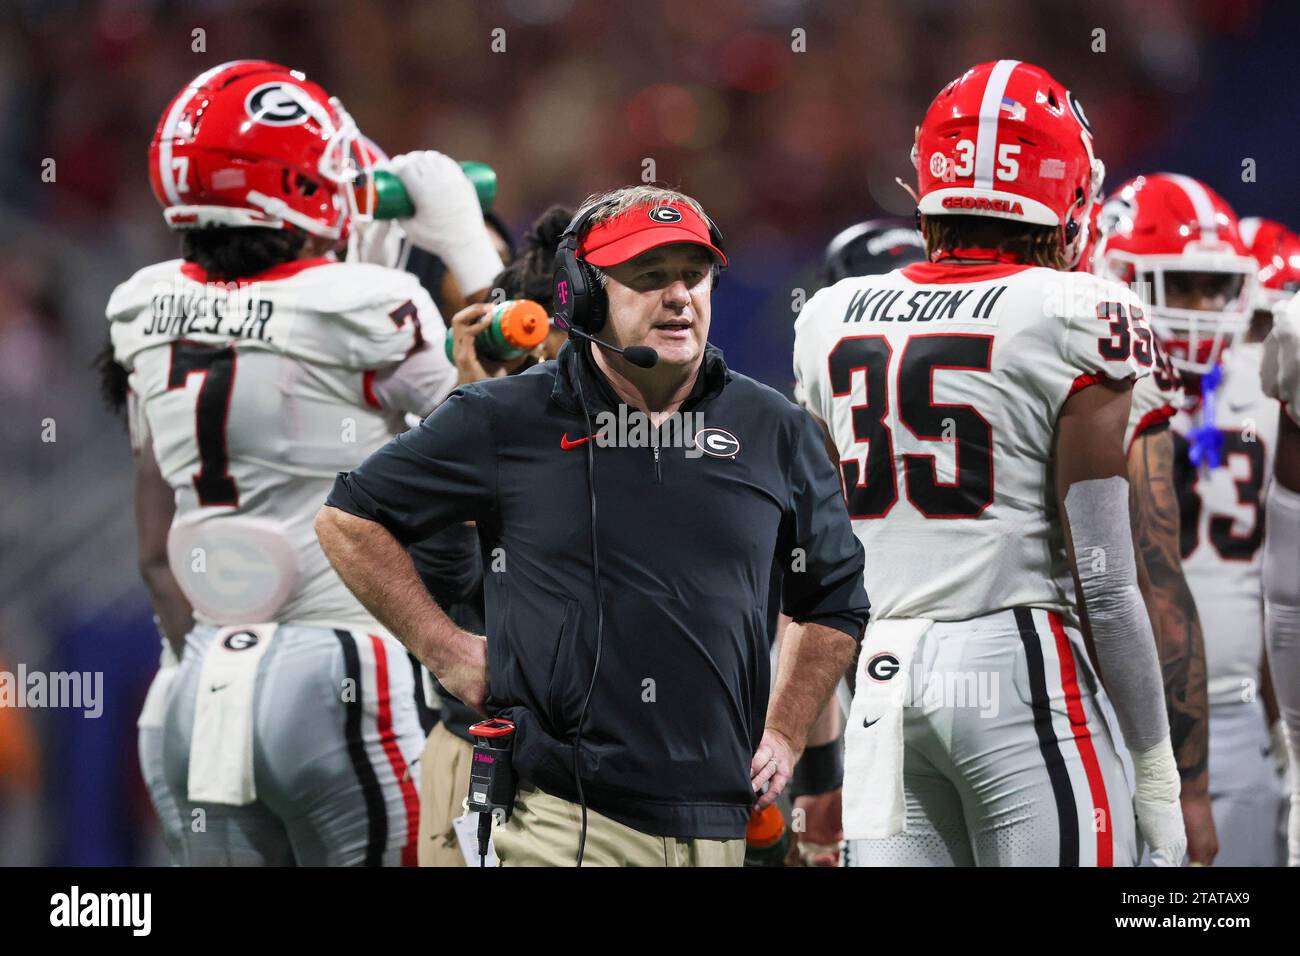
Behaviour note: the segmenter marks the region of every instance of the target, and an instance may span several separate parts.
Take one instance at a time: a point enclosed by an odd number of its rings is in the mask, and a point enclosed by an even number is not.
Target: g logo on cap
[[[673,223],[681,221],[682,215],[679,210],[671,206],[657,206],[652,208],[648,212],[649,218],[658,223]]]

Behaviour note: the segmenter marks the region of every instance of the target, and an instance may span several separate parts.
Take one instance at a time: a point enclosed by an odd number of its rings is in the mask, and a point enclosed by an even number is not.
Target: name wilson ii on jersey
[[[877,289],[867,288],[854,292],[845,310],[842,323],[876,322],[927,322],[937,320],[983,321],[989,319],[998,300],[1006,289],[1006,285],[999,285],[984,289],[922,289],[913,291],[906,289]]]

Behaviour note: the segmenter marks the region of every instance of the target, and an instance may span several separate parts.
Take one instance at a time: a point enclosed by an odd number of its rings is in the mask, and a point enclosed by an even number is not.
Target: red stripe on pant
[[[1113,837],[1112,822],[1104,780],[1088,726],[1080,695],[1072,647],[1064,630],[1060,616],[1054,612],[1048,612],[1051,629],[1055,638],[1068,715],[1088,783],[1094,810],[1094,827],[1097,833],[1097,867],[1113,867]],[[1102,813],[1103,826],[1097,829],[1095,813],[1099,809]]]
[[[407,838],[402,850],[402,866],[418,866],[417,852],[419,817],[419,798],[414,784],[409,775],[407,766],[398,746],[393,728],[386,653],[382,640],[374,635],[369,635],[374,650],[378,704],[378,715],[377,722],[381,743],[401,790],[406,813]]]

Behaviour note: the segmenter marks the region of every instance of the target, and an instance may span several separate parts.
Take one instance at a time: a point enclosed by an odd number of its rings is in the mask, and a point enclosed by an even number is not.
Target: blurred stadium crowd
[[[167,98],[200,69],[233,58],[260,57],[291,64],[339,94],[364,131],[390,153],[425,147],[492,164],[500,176],[499,212],[518,235],[544,207],[648,176],[699,197],[726,235],[733,264],[717,300],[713,339],[734,367],[788,392],[794,297],[817,286],[817,255],[835,231],[870,214],[910,215],[913,203],[893,179],[909,180],[912,127],[935,92],[965,65],[1008,55],[1043,64],[1071,87],[1089,112],[1111,186],[1138,170],[1170,166],[1211,183],[1243,215],[1267,215],[1296,225],[1300,184],[1289,178],[1297,142],[1293,88],[1261,88],[1259,77],[1286,63],[1300,14],[1292,2],[999,0],[995,3],[948,0],[714,0],[530,0],[355,3],[332,0],[7,0],[0,36],[0,404],[0,668],[104,671],[104,714],[92,721],[75,712],[0,709],[0,863],[112,864],[160,861],[154,822],[135,762],[134,721],[156,661],[157,640],[134,560],[129,453],[124,428],[101,409],[90,362],[107,335],[102,311],[111,286],[143,264],[175,256],[175,242],[149,193],[145,164],[148,141]]]

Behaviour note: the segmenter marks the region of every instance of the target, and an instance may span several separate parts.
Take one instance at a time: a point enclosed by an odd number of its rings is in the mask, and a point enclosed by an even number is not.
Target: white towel
[[[845,734],[846,748],[843,793],[843,826],[846,839],[883,839],[903,832],[906,818],[903,785],[904,740],[903,735],[904,706],[908,701],[911,667],[918,643],[934,622],[926,619],[884,619],[871,622],[864,637],[857,671],[856,686]]]
[[[256,800],[253,766],[254,696],[258,666],[278,628],[276,623],[222,628],[216,633],[200,673],[190,748],[188,795],[190,801],[241,806]]]

